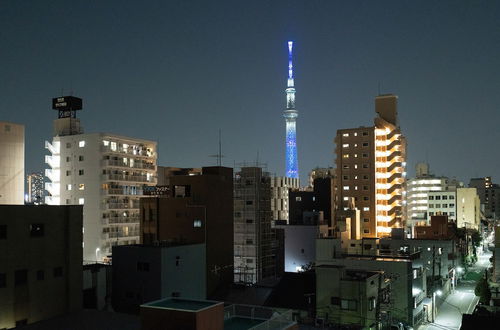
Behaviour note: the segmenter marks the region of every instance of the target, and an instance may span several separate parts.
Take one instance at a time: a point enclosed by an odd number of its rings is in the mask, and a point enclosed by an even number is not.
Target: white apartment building
[[[279,177],[271,177],[271,208],[273,217],[272,220],[284,220],[289,221],[289,189],[299,189],[299,178]]]
[[[0,204],[24,204],[24,147],[25,149],[24,125],[17,124],[8,122],[0,121]]]
[[[478,229],[480,222],[480,202],[476,188],[457,188],[456,191],[442,191],[430,192],[428,198],[428,221],[430,221],[430,217],[434,215],[447,215],[450,221],[456,221],[458,228],[466,227],[467,228]]]
[[[44,160],[50,167],[45,174],[49,180],[45,186],[48,193],[46,203],[50,205],[65,205],[78,204],[83,205],[83,261],[100,261],[111,255],[111,246],[139,243],[140,218],[139,213],[139,200],[143,193],[143,186],[156,186],[156,142],[104,133],[83,134],[83,130],[78,119],[74,117],[61,117],[60,113],[60,118],[54,121],[54,137],[52,141],[45,144],[50,153]]]

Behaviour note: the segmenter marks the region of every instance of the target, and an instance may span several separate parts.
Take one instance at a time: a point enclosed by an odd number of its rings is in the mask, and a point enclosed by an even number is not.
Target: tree
[[[482,304],[489,304],[491,296],[491,292],[486,278],[485,279],[484,277],[480,279],[476,285],[475,290],[475,295],[481,298],[479,299]]]
[[[480,246],[482,239],[481,235],[480,235],[479,231],[475,230],[473,230],[471,234],[471,238],[473,243],[473,246],[478,247]]]

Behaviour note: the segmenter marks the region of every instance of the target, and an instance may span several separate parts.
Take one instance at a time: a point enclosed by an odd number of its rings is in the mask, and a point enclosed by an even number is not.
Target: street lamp
[[[95,252],[96,258],[96,263],[97,263],[99,259],[98,257],[99,251],[100,253],[100,248],[96,248]]]

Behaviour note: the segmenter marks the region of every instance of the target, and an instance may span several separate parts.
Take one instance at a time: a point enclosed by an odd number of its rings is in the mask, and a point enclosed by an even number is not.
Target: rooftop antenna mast
[[[225,156],[223,155],[222,154],[221,134],[221,129],[219,129],[218,140],[218,154],[214,155],[210,155],[210,157],[217,158],[217,166],[222,166],[222,158]]]

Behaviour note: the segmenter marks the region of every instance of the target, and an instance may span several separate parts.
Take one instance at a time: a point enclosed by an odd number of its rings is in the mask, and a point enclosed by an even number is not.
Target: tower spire
[[[293,67],[293,41],[288,41],[288,76],[286,92],[287,103],[286,104],[286,109],[284,112],[284,116],[286,120],[286,177],[293,178],[298,178],[298,163],[297,154],[296,131],[296,120],[298,116],[298,112],[295,108],[295,93]]]

